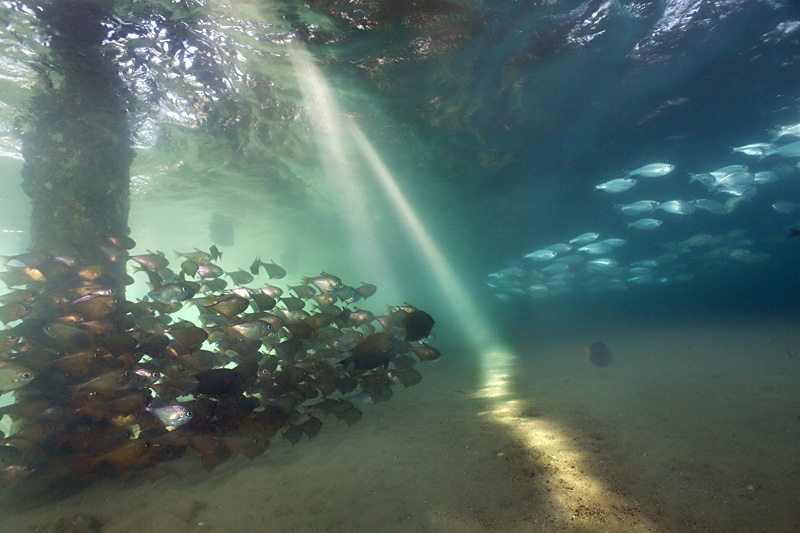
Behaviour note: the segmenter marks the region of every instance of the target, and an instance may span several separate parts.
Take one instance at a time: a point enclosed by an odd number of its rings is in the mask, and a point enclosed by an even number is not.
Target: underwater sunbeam
[[[396,280],[390,278],[391,272],[387,260],[370,225],[363,222],[369,217],[366,207],[368,203],[356,179],[343,141],[344,135],[342,119],[329,85],[309,57],[305,49],[298,43],[293,43],[291,60],[295,74],[303,94],[304,104],[311,114],[313,130],[316,144],[325,168],[325,174],[332,187],[333,192],[342,196],[342,205],[347,205],[350,213],[346,218],[353,255],[362,258],[362,263],[370,266],[372,270],[390,279],[378,280],[382,285],[397,286]]]
[[[330,87],[300,44],[294,43],[292,62],[308,109],[314,113],[316,142],[326,164],[326,173],[338,191],[347,197],[347,205],[356,210],[350,220],[365,220],[368,216],[366,209],[367,203],[354,177],[355,173],[349,164],[343,139],[351,137],[356,147],[369,165],[384,193],[396,210],[400,219],[421,251],[442,293],[452,310],[465,337],[476,347],[484,347],[498,340],[487,319],[468,295],[467,291],[445,259],[381,158],[359,128],[348,118],[339,113]],[[388,272],[385,256],[381,252],[377,240],[366,224],[353,223],[350,227],[353,242],[359,245],[358,255],[363,257],[366,252],[379,272]]]
[[[350,121],[350,131],[358,148],[372,169],[385,193],[398,213],[400,219],[414,239],[422,252],[437,283],[465,335],[471,342],[474,347],[486,346],[497,340],[488,320],[469,296],[467,291],[425,228],[417,214],[400,189],[391,173],[373,147],[358,127]]]

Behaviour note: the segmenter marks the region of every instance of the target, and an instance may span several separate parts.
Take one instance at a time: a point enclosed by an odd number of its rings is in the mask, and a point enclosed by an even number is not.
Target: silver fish
[[[541,272],[549,274],[556,274],[565,271],[569,269],[569,265],[562,262],[553,263],[542,269]]]
[[[572,250],[572,246],[568,244],[564,243],[558,243],[551,245],[547,246],[545,249],[551,250],[557,253],[563,253]]]
[[[775,149],[775,145],[770,143],[755,143],[737,147],[732,148],[732,152],[742,153],[746,155],[757,156],[763,156],[767,150]]]
[[[627,241],[623,239],[619,238],[610,238],[606,239],[602,240],[604,241],[599,241],[599,243],[603,243],[615,248],[623,246],[627,244]]]
[[[590,266],[597,267],[614,267],[619,265],[619,262],[616,260],[611,258],[607,258],[599,258],[588,261],[587,266],[592,265]]]
[[[733,172],[743,170],[745,171],[750,169],[745,165],[727,165],[729,166],[722,167],[710,172],[710,174],[714,175],[715,179],[717,179],[721,176],[727,175]]]
[[[749,186],[723,186],[717,189],[717,191],[722,193],[727,194],[734,196],[739,196],[744,197],[749,199],[754,197],[757,193],[757,189],[751,185]]]
[[[593,242],[599,237],[599,233],[589,232],[588,233],[584,233],[574,238],[569,241],[570,244],[581,245],[587,244]]]
[[[658,208],[659,202],[651,200],[642,200],[628,204],[622,204],[616,206],[619,211],[628,216],[635,216],[653,211]]]
[[[556,262],[567,265],[580,263],[585,259],[581,256],[576,254],[566,256],[562,256],[556,259]]]
[[[679,245],[684,246],[692,247],[696,247],[704,245],[708,243],[713,239],[712,235],[708,234],[697,234],[680,242]]]
[[[608,252],[614,248],[607,243],[599,242],[595,242],[582,247],[578,250],[588,254],[593,255],[599,255]]]
[[[659,206],[659,208],[664,211],[675,214],[684,215],[693,213],[696,209],[691,203],[683,200],[672,200],[674,201],[662,202]]]
[[[790,125],[786,126],[778,126],[778,128],[772,132],[773,136],[773,139],[778,139],[785,135],[789,135],[796,136],[800,137],[800,123]]]
[[[770,170],[768,171],[763,171],[755,173],[753,182],[756,184],[772,183],[780,179],[779,175],[774,171]]]
[[[531,260],[536,261],[548,261],[554,258],[557,254],[553,250],[547,249],[540,249],[525,255],[524,257]]]
[[[710,188],[716,183],[716,178],[710,173],[706,172],[704,173],[700,173],[690,174],[690,182],[697,181],[703,185]]]
[[[618,193],[626,191],[636,185],[637,181],[632,178],[617,178],[598,185],[594,186],[595,190],[602,190],[609,193]]]
[[[764,157],[771,155],[776,155],[789,158],[800,157],[800,141],[784,145],[765,151]]]
[[[716,186],[740,187],[750,185],[754,182],[755,175],[747,170],[737,170],[716,179]]]
[[[800,209],[800,204],[793,202],[785,201],[777,201],[772,204],[773,209],[778,212],[782,214],[791,214],[795,212],[799,207]]]
[[[619,271],[619,262],[611,258],[598,258],[588,262],[586,266],[586,272],[594,272],[615,273]]]
[[[656,177],[660,177],[671,173],[675,168],[673,164],[659,163],[653,163],[651,164],[645,165],[635,170],[628,172],[627,176]]]
[[[662,224],[661,220],[650,218],[643,218],[627,224],[627,226],[636,229],[645,230],[649,230],[657,228]]]
[[[696,199],[691,202],[693,206],[699,209],[704,209],[712,213],[717,214],[725,214],[724,205],[720,202],[715,200],[707,199]]]
[[[728,214],[734,211],[744,201],[749,199],[749,197],[743,196],[733,196],[724,202],[724,213]]]

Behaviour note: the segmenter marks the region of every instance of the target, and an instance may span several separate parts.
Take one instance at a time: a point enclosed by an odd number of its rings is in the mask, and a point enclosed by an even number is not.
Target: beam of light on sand
[[[554,494],[564,516],[577,519],[574,501],[570,501],[567,494],[575,489],[586,502],[601,502],[609,492],[599,480],[589,475],[580,466],[588,461],[569,436],[554,422],[526,416],[526,404],[513,390],[517,355],[502,343],[486,315],[482,312],[437,245],[379,154],[354,122],[339,113],[331,89],[302,46],[293,43],[292,63],[308,109],[313,113],[315,138],[329,178],[339,192],[343,194],[355,220],[368,220],[367,201],[355,178],[358,173],[352,168],[344,141],[351,139],[368,165],[405,228],[424,257],[428,270],[435,280],[443,300],[447,302],[462,334],[479,353],[484,383],[476,396],[486,402],[488,408],[483,414],[507,428],[511,434],[529,450],[540,452],[535,460],[550,471],[567,490],[557,490]],[[359,245],[359,255],[363,257],[366,246],[375,267],[382,268],[386,260],[368,224],[353,223],[350,228],[354,245]]]
[[[528,450],[542,452],[535,460],[543,464],[559,482],[559,489],[554,494],[562,516],[577,521],[586,520],[589,526],[594,518],[590,508],[602,509],[617,502],[629,506],[622,496],[614,494],[596,477],[591,475],[583,467],[589,460],[569,434],[564,432],[556,422],[525,416],[526,404],[514,390],[517,355],[502,343],[485,315],[480,310],[431,237],[382,160],[363,134],[355,125],[351,124],[352,135],[407,228],[424,254],[429,267],[452,310],[464,335],[478,351],[482,368],[483,385],[477,396],[485,400],[488,408],[484,414],[508,429],[510,434]],[[577,500],[573,494],[581,494]],[[583,502],[576,506],[576,500]]]

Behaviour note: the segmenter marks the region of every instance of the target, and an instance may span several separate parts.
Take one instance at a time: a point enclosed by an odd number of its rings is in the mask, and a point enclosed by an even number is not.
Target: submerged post
[[[128,235],[130,167],[134,156],[128,120],[129,101],[111,50],[102,46],[109,30],[103,23],[109,19],[106,11],[94,0],[53,0],[35,3],[43,31],[49,40],[49,64],[43,67],[38,91],[32,102],[29,124],[23,133],[23,190],[32,198],[31,249],[45,251],[62,250],[97,242],[104,237]]]

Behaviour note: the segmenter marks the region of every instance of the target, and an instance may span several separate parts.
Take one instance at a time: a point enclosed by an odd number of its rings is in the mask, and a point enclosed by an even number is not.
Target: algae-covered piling
[[[37,13],[50,52],[39,68],[39,83],[23,128],[23,188],[32,200],[31,248],[45,250],[59,250],[83,243],[96,243],[102,237],[128,235],[130,167],[134,156],[128,119],[129,102],[127,89],[121,78],[111,50],[103,46],[108,31],[108,14],[95,1],[39,2]]]

